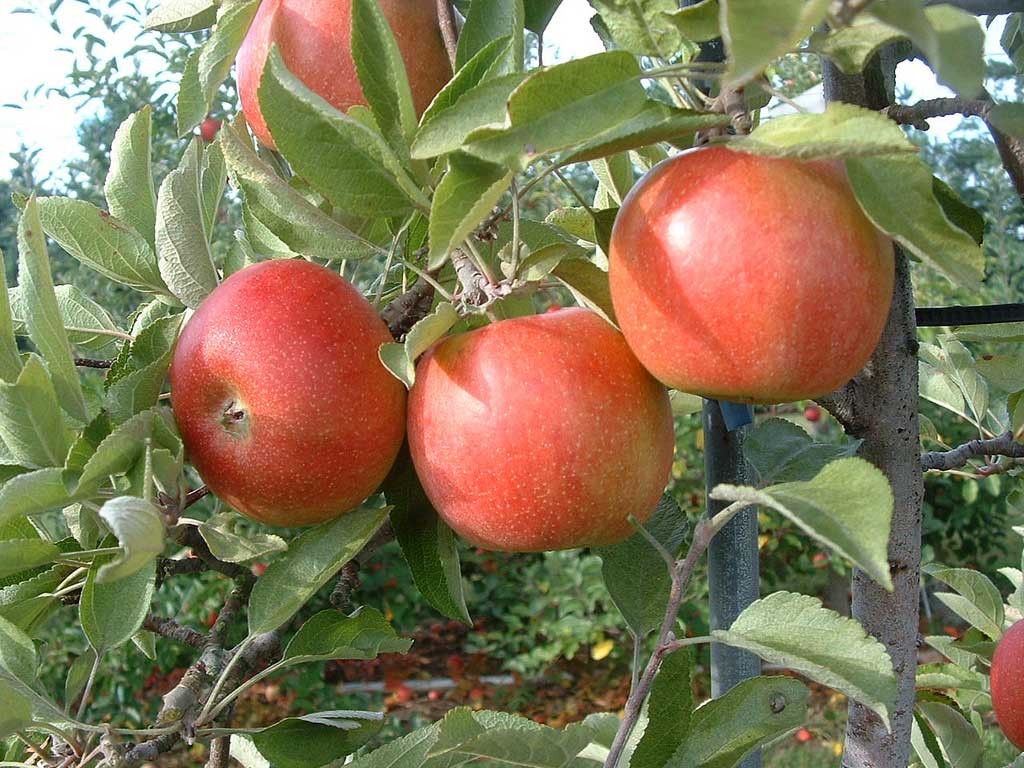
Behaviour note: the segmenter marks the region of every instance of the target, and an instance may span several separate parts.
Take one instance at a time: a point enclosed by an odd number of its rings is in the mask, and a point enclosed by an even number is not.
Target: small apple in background
[[[702,396],[738,402],[769,404],[811,399],[834,391],[862,369],[878,343],[889,312],[894,282],[893,244],[873,227],[854,197],[841,163],[769,158],[715,146],[683,152],[655,166],[629,193],[616,217],[609,252],[611,296],[622,333],[642,364],[666,385]]]
[[[828,567],[830,559],[828,554],[824,552],[818,552],[813,555],[812,561],[813,567],[820,570],[826,569]]]
[[[276,44],[288,69],[308,87],[341,111],[365,103],[351,51],[351,0],[263,0],[237,56],[237,81],[243,112],[255,135],[268,147],[276,148],[259,108],[258,90],[271,45]],[[441,34],[434,0],[380,0],[380,8],[392,29],[406,69],[416,112],[420,115],[453,74]]]
[[[813,734],[806,728],[799,728],[795,734],[795,738],[799,743],[803,744],[807,743],[813,739]]]
[[[212,143],[215,139],[222,125],[222,121],[212,117],[208,117],[200,124],[200,135],[203,141],[207,143]]]
[[[1019,749],[1024,750],[1024,621],[1018,621],[1002,636],[994,655],[991,667],[991,695],[996,718],[1007,739]]]
[[[821,420],[822,413],[821,408],[816,405],[808,405],[804,411],[804,418],[811,423],[815,423]]]
[[[536,551],[605,545],[620,541],[636,532],[627,517],[646,520],[656,506],[669,478],[675,443],[673,420],[667,391],[642,368],[617,330],[588,309],[570,308],[554,312],[506,320],[442,340],[420,359],[409,403],[409,444],[416,471],[437,511],[453,529],[474,546],[501,551]]]
[[[174,354],[170,374],[173,411],[190,460],[212,492],[247,517],[272,525],[299,526],[321,522],[349,511],[377,489],[399,453],[405,430],[405,388],[379,363],[378,348],[393,337],[372,306],[348,282],[326,268],[299,259],[260,262],[230,276],[204,300],[183,329]]]

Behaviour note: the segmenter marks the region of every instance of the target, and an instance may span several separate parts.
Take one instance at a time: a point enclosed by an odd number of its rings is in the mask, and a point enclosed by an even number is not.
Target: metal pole
[[[758,521],[756,508],[752,507],[739,513],[712,541],[708,553],[710,592],[710,622],[712,630],[728,628],[743,609],[759,597]],[[720,483],[739,484],[747,479],[746,467],[742,452],[742,438],[746,428],[742,426],[730,431],[727,427],[719,402],[705,399],[703,409],[703,424],[705,443],[705,480],[708,493]],[[719,644],[711,644],[712,695],[717,698],[742,681],[761,674],[761,660],[751,653]],[[740,768],[760,768],[762,755],[758,750],[742,762]],[[708,513],[712,515],[724,508],[726,503],[709,499],[707,501]]]

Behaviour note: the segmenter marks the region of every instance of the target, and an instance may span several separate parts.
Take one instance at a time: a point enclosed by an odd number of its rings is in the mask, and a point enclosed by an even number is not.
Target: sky
[[[72,65],[71,53],[56,51],[67,40],[48,26],[47,16],[15,12],[18,8],[47,6],[47,0],[0,0],[0,116],[0,174],[8,174],[13,164],[9,155],[23,143],[40,148],[39,165],[43,174],[57,170],[67,158],[78,151],[75,130],[82,116],[78,105],[46,90],[62,83]],[[593,11],[585,0],[564,0],[545,34],[545,61],[584,56],[604,49],[588,23]],[[952,95],[940,85],[925,65],[917,61],[902,63],[897,73],[899,80],[912,88],[915,100]],[[78,4],[66,4],[61,17],[67,31],[83,24],[96,29],[97,21]],[[107,44],[111,51],[124,52],[137,42],[126,27]],[[999,45],[1001,23],[997,22],[987,35],[986,52],[990,55],[1002,55]],[[946,134],[960,124],[960,117],[949,117],[932,121],[932,134]],[[26,93],[36,90],[41,85],[41,90],[26,99]],[[19,105],[18,109],[10,108],[7,104]]]

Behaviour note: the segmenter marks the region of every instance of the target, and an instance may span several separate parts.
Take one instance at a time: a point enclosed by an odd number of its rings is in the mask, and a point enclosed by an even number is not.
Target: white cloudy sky
[[[47,0],[0,0],[0,93],[0,106],[11,103],[21,105],[20,109],[0,107],[0,174],[9,172],[11,165],[9,154],[23,144],[41,148],[40,165],[44,172],[53,171],[70,155],[76,152],[75,128],[82,116],[77,105],[44,90],[62,83],[70,67],[71,55],[55,50],[67,41],[48,26],[44,16],[15,12],[16,8],[28,6],[45,7]],[[546,60],[553,60],[556,51],[563,56],[581,56],[601,50],[601,44],[587,22],[592,12],[585,0],[564,0],[546,34]],[[934,79],[924,65],[917,63],[903,63],[899,72],[901,79],[912,86],[916,98],[928,98],[948,94]],[[69,30],[80,24],[95,25],[95,19],[82,10],[86,5],[66,3],[64,12],[65,28]],[[109,43],[111,51],[125,51],[136,42],[129,34],[123,33]],[[989,54],[999,54],[998,29],[991,29],[986,47]],[[941,132],[950,130],[958,124],[960,118],[949,118],[933,128]],[[25,93],[43,85],[43,91],[26,100]]]

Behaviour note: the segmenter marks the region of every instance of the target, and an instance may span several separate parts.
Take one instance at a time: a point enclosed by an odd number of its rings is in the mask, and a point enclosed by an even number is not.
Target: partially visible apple
[[[416,470],[432,503],[451,527],[474,546],[503,551],[539,551],[611,544],[635,533],[628,516],[645,521],[656,506],[669,477],[675,444],[672,413],[666,390],[642,368],[617,330],[589,310],[574,308],[502,321],[446,339],[434,346],[419,362],[409,405],[409,443]]]
[[[237,56],[237,80],[244,115],[259,140],[271,148],[275,146],[259,107],[258,90],[271,45],[276,43],[288,69],[308,87],[341,111],[365,102],[351,52],[351,0],[263,0]],[[380,7],[394,34],[407,71],[415,109],[420,115],[452,75],[451,65],[442,39],[434,0],[380,0]]]
[[[403,442],[405,419],[405,390],[378,361],[379,344],[393,339],[375,310],[348,282],[326,268],[299,259],[261,262],[233,274],[206,298],[184,328],[175,351],[170,374],[173,409],[190,461],[214,493],[247,517],[277,526],[300,526],[321,522],[351,510],[381,485]]]
[[[994,655],[991,667],[991,693],[994,711],[999,724],[1007,739],[1019,749],[1024,750],[1024,621],[1018,621],[1002,636]]]
[[[684,152],[657,165],[628,193],[614,224],[609,253],[611,295],[620,327],[637,357],[661,382],[683,391],[731,401],[766,404],[813,398],[834,391],[862,369],[877,345],[889,314],[894,282],[894,261],[892,243],[877,231],[859,207],[840,163],[769,158],[712,146]]]
[[[203,141],[207,143],[212,143],[215,139],[222,125],[222,121],[212,117],[207,117],[200,125],[200,135]]]

